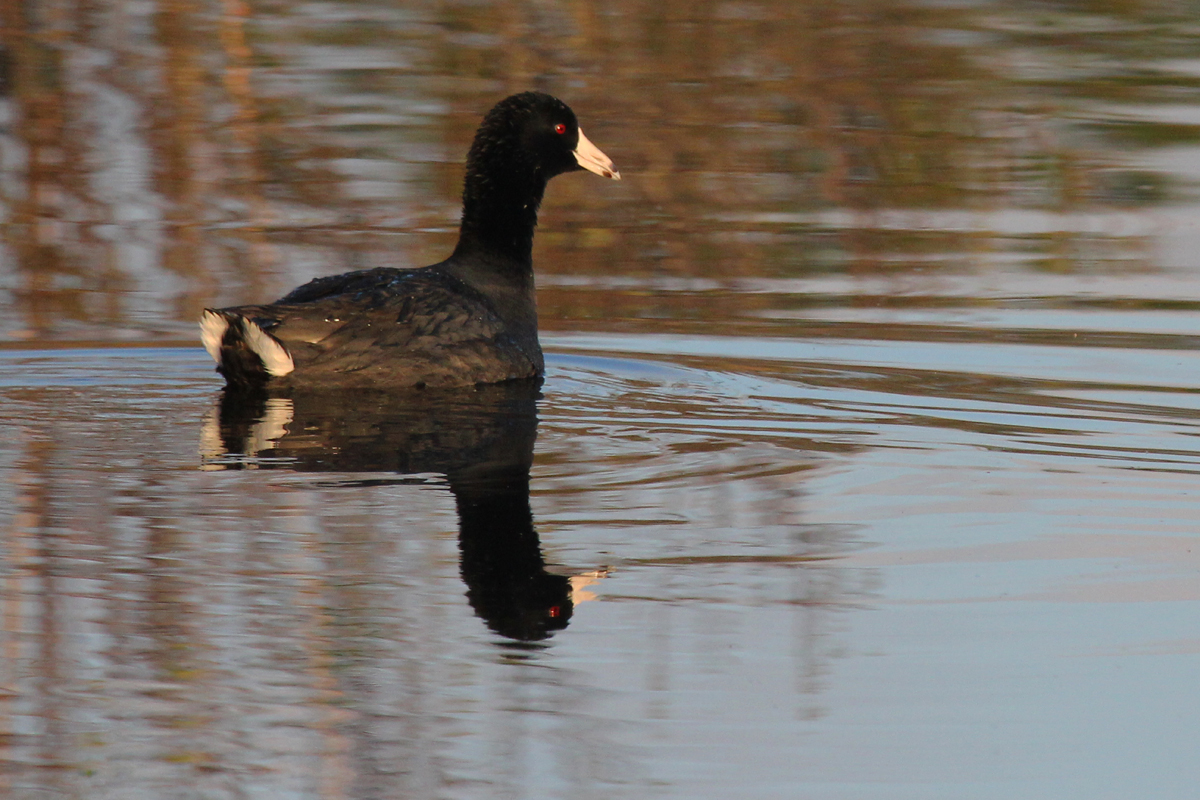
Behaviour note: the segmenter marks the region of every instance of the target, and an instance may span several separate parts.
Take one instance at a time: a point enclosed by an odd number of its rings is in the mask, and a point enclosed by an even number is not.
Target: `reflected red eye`
[[[554,131],[558,134],[565,134],[567,127],[564,123],[559,123],[554,126]]]

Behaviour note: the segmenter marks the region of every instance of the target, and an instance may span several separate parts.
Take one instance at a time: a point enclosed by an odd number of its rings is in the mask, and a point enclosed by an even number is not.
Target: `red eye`
[[[558,134],[565,134],[567,127],[564,123],[559,123],[554,126],[554,131]]]

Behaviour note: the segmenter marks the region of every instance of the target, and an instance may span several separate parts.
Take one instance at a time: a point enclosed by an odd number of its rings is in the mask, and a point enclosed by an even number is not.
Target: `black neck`
[[[486,176],[469,166],[464,184],[462,221],[455,256],[475,255],[485,257],[490,261],[510,262],[516,268],[532,271],[532,246],[538,211],[546,185],[546,179],[536,174],[493,173]]]

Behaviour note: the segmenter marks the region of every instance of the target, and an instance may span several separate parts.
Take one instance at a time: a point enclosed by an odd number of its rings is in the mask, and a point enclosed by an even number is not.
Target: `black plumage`
[[[449,258],[432,266],[410,270],[380,268],[315,279],[273,303],[206,310],[201,322],[203,341],[230,385],[403,387],[471,385],[540,377],[545,367],[538,339],[532,256],[532,244],[538,209],[550,177],[582,168],[610,178],[620,179],[610,160],[584,137],[570,108],[550,95],[528,92],[502,100],[485,116],[468,154],[459,242]]]

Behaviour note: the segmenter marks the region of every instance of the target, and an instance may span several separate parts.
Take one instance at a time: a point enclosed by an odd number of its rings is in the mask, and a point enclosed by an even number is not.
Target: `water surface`
[[[1199,779],[1200,584],[1200,354],[1196,180],[1200,175],[1200,40],[1187,4],[600,3],[79,4],[32,0],[4,12],[0,148],[0,790],[7,797],[566,798],[1190,798]],[[268,300],[306,279],[346,269],[431,263],[453,245],[462,156],[482,111],[506,93],[532,87],[562,95],[624,175],[619,184],[569,174],[550,184],[535,251],[548,374],[544,385],[440,396],[224,397],[193,321],[204,306]]]

